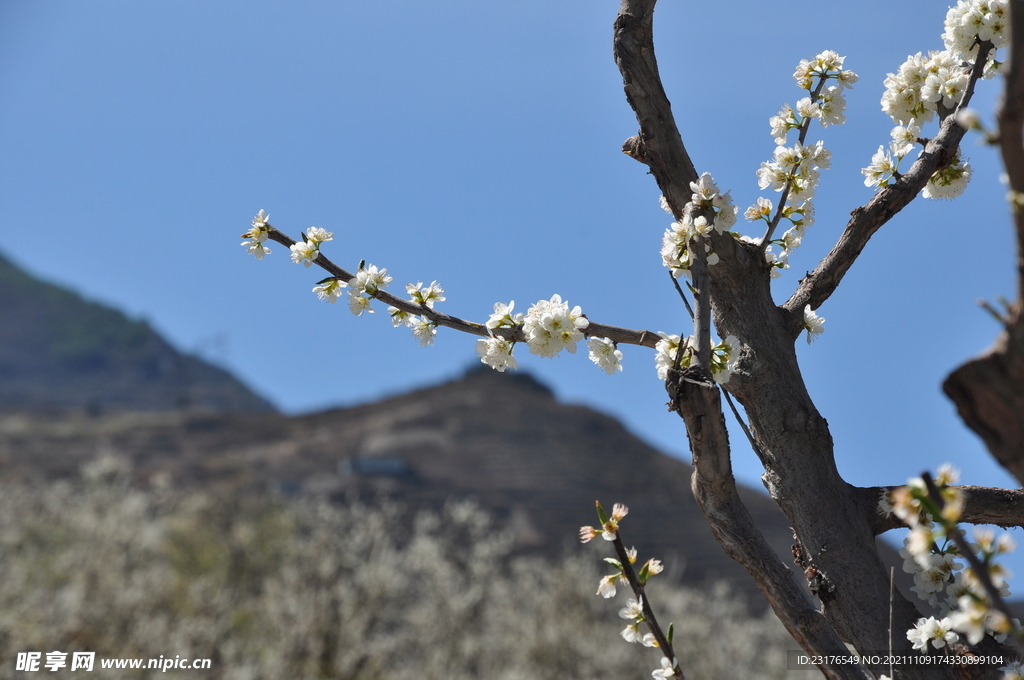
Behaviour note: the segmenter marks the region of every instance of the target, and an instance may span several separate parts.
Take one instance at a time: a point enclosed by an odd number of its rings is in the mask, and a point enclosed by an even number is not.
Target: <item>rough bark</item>
[[[972,524],[990,524],[1006,528],[1011,527],[1024,527],[1024,490],[973,486],[967,485],[956,487],[964,493],[966,502],[961,518],[961,523]],[[897,487],[870,487],[857,489],[857,494],[862,505],[862,511],[872,524],[873,532],[877,535],[893,529],[904,528],[905,524],[893,515],[884,515],[878,511],[878,502],[882,495]]]
[[[673,374],[668,384],[672,404],[686,423],[694,465],[691,488],[715,535],[727,554],[745,567],[793,638],[809,653],[824,656],[846,655],[848,651],[834,629],[824,618],[803,588],[798,585],[792,570],[781,561],[756,527],[738,495],[732,473],[726,425],[721,408],[720,394],[709,373],[699,368]],[[828,678],[862,679],[870,676],[858,667],[844,664],[824,663],[818,666]]]
[[[833,292],[874,233],[917,195],[934,172],[952,161],[964,132],[949,116],[908,172],[864,207],[857,209],[836,247],[802,283],[787,303],[778,307],[771,297],[768,267],[757,245],[739,243],[731,235],[713,233],[710,237],[720,262],[710,269],[708,288],[713,319],[720,337],[735,335],[743,345],[742,359],[727,388],[745,407],[754,439],[764,456],[764,483],[793,526],[803,563],[813,566],[826,586],[820,597],[824,617],[810,615],[806,603],[788,591],[792,573],[761,553],[758,532],[748,531],[746,510],[733,497],[731,468],[717,388],[706,387],[709,376],[683,374],[668,385],[686,424],[694,460],[693,490],[725,551],[747,567],[787,628],[808,652],[821,652],[840,639],[867,653],[891,648],[897,653],[913,653],[904,633],[888,634],[890,611],[895,631],[908,631],[921,613],[897,592],[890,601],[889,574],[879,558],[874,540],[878,524],[875,515],[867,512],[865,492],[846,483],[836,469],[828,424],[813,405],[800,373],[793,344],[800,332],[804,305],[816,308]],[[652,25],[655,0],[623,0],[615,26],[615,57],[622,75],[628,102],[636,113],[641,132],[624,143],[624,152],[647,165],[677,218],[690,198],[689,183],[698,177],[682,142],[658,74],[654,53]],[[900,678],[985,677],[997,675],[992,669],[972,669],[902,667]],[[831,677],[839,677],[839,669],[822,668]],[[706,286],[694,271],[696,289]]]

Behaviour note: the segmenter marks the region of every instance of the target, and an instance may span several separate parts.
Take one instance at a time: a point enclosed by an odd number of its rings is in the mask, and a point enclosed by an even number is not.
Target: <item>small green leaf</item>
[[[666,638],[668,643],[672,645],[674,633],[674,623],[670,623],[667,634]]]
[[[642,566],[642,567],[638,575],[638,579],[641,584],[646,584],[646,583],[650,576],[649,569],[649,561]]]
[[[603,526],[609,521],[609,517],[603,507],[599,501],[595,501],[596,507],[597,512],[601,526]]]

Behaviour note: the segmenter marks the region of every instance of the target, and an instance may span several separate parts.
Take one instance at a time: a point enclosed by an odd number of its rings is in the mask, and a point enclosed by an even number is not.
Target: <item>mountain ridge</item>
[[[37,279],[0,254],[0,412],[42,412],[59,413],[119,411],[160,411],[190,409],[232,412],[237,411],[270,412],[276,410],[270,402],[253,392],[232,374],[199,358],[179,352],[144,321],[133,320],[111,307],[86,300],[73,290]]]

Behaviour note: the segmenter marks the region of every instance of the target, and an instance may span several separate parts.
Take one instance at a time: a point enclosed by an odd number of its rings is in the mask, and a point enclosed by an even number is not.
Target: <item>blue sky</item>
[[[475,362],[474,339],[441,329],[435,347],[422,349],[406,329],[393,330],[385,313],[356,319],[343,304],[325,305],[310,292],[318,272],[292,264],[280,245],[262,262],[247,255],[238,238],[261,207],[287,233],[319,225],[337,234],[324,252],[350,270],[362,259],[390,270],[398,292],[406,282],[439,280],[446,290],[445,312],[483,322],[496,301],[516,300],[517,310],[557,293],[598,322],[679,333],[688,325],[657,253],[669,218],[659,209],[657,185],[619,147],[637,128],[611,55],[611,28],[618,2],[575,0],[557,2],[404,1],[271,3],[222,1],[44,3],[10,0],[0,4],[0,161],[1,249],[33,273],[147,320],[179,347],[223,364],[290,414],[361,402],[456,376]],[[880,231],[835,295],[820,310],[828,330],[815,344],[797,348],[809,389],[832,429],[839,469],[855,485],[898,483],[949,460],[964,470],[964,483],[1015,486],[959,421],[938,386],[949,371],[990,344],[999,328],[975,301],[1013,293],[1013,244],[996,155],[970,138],[964,144],[976,174],[965,196],[953,202],[916,202]],[[848,94],[847,125],[811,132],[834,152],[817,197],[817,221],[774,290],[781,301],[838,237],[849,211],[871,198],[859,170],[889,137],[891,122],[879,109],[883,78],[913,52],[940,49],[944,6],[922,1],[682,3],[663,0],[656,14],[656,41],[663,78],[692,158],[744,207],[759,197],[754,170],[774,151],[767,118],[801,95],[790,76],[797,62],[827,48],[839,51],[862,79]],[[608,377],[580,354],[547,360],[518,351],[520,365],[554,388],[563,401],[584,403],[621,418],[633,432],[671,454],[687,454],[682,421],[666,412],[650,349],[625,347],[625,372]],[[739,478],[756,486],[761,469],[738,438],[734,455]],[[998,87],[986,81],[974,102],[989,113]]]

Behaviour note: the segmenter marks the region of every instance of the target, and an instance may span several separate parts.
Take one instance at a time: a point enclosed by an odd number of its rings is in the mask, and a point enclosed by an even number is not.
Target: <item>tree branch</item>
[[[1024,527],[1024,490],[965,485],[956,487],[965,494],[965,506],[959,521],[968,524],[989,524],[1005,527]],[[870,523],[875,535],[879,535],[887,531],[907,527],[896,515],[886,515],[878,512],[878,502],[884,494],[900,487],[894,485],[886,487],[861,487],[857,489],[857,502],[862,505],[862,510]]]
[[[911,202],[924,187],[935,172],[947,166],[955,159],[959,145],[966,131],[955,122],[956,115],[950,114],[942,121],[938,134],[926,144],[925,149],[909,170],[891,185],[880,190],[867,204],[852,211],[850,220],[832,251],[800,283],[797,289],[783,307],[791,311],[802,311],[807,304],[816,309],[830,297],[874,233]],[[982,75],[988,56],[992,49],[991,43],[985,43],[980,46],[968,86],[955,112],[967,107],[973,95],[976,82]]]
[[[445,314],[418,304],[410,300],[398,297],[386,291],[380,290],[373,297],[386,304],[413,315],[426,317],[438,325],[454,329],[468,334],[486,337],[492,334],[500,335],[517,342],[526,342],[521,327],[513,329],[503,328],[488,330],[485,325]],[[591,322],[583,332],[588,337],[607,337],[617,343],[637,345],[655,348],[660,338],[656,332],[630,329]],[[335,277],[346,282],[354,279],[354,274],[336,265],[321,252],[312,262]],[[276,228],[269,226],[268,238],[290,248],[296,241]]]
[[[653,42],[653,12],[657,0],[622,0],[614,26],[614,58],[622,75],[627,101],[636,114],[640,129],[638,136],[628,139],[623,146],[624,152],[648,166],[658,185],[677,219],[682,215],[683,206],[690,201],[691,191],[688,185],[698,179],[698,174],[683,144],[659,75]]]
[[[738,495],[732,473],[727,431],[721,408],[720,394],[709,373],[697,366],[681,371],[674,371],[666,385],[673,405],[686,424],[694,465],[691,488],[715,536],[727,554],[746,568],[787,630],[804,649],[813,655],[848,655],[848,650],[834,629],[814,605],[804,589],[797,584],[793,573],[779,558],[757,528]],[[858,678],[872,677],[857,666],[825,663],[818,666],[828,678]]]
[[[1017,302],[1009,307],[1004,330],[997,338],[993,346],[982,355],[965,363],[949,375],[943,384],[943,391],[954,403],[964,423],[980,436],[993,456],[1020,482],[1024,483],[1024,0],[1010,0],[1010,35],[1012,40],[1003,96],[997,114],[1000,148],[1009,183],[1009,192],[1017,244]]]

